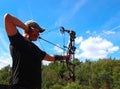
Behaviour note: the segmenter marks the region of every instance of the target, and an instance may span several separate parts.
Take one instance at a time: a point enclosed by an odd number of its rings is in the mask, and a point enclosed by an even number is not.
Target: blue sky
[[[28,20],[35,20],[40,26],[45,28],[47,30],[40,36],[62,47],[64,43],[66,46],[68,43],[68,34],[65,34],[64,38],[63,36],[60,32],[60,26],[62,26],[66,29],[70,30],[74,30],[76,33],[76,44],[75,44],[77,48],[75,57],[82,61],[84,61],[86,58],[92,60],[97,60],[100,58],[107,58],[111,57],[113,58],[120,59],[120,29],[120,0],[46,0],[16,0],[0,0],[0,68],[1,68],[9,64],[12,64],[11,58],[9,52],[9,41],[5,31],[4,24],[4,15],[5,13],[9,13],[20,19],[21,21],[25,22]],[[38,39],[38,41],[34,43],[39,46],[42,50],[46,51],[49,54],[63,54],[62,50],[41,40]],[[22,35],[22,29],[18,28],[21,33]],[[43,62],[46,63],[48,62]]]

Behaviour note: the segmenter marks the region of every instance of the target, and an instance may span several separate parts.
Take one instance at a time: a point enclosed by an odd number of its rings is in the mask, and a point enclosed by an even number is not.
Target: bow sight
[[[61,27],[60,30],[62,34],[66,32],[69,33],[70,37],[70,42],[68,47],[69,49],[68,48],[69,52],[67,53],[74,54],[75,54],[76,47],[73,45],[75,45],[75,41],[76,35],[75,31],[71,30],[65,30],[64,27]]]

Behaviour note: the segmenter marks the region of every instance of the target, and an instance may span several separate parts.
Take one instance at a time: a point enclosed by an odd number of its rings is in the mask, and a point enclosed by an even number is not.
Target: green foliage
[[[56,64],[52,63],[49,65],[45,67],[50,68],[50,71],[49,72],[53,70],[55,70],[56,73],[57,71],[57,75],[55,75],[57,79],[57,81],[52,84],[48,86],[51,88],[45,88],[48,89],[118,89],[120,88],[119,84],[120,86],[120,66],[119,68],[120,64],[120,60],[117,60],[109,58],[110,59],[100,59],[97,61],[92,61],[86,60],[85,62],[81,62],[77,59],[74,60],[74,62],[76,65],[75,69],[76,79],[77,82],[72,82],[68,80],[67,80],[65,76],[68,76],[68,70],[67,70],[65,65],[63,62],[64,65],[61,64],[63,63],[58,63]],[[60,73],[63,73],[64,77],[64,78],[59,77]],[[43,77],[48,77],[44,75]],[[60,72],[61,70],[62,72]]]
[[[9,65],[5,67],[0,70],[0,84],[9,84],[10,77],[11,71],[10,65]]]
[[[85,62],[81,62],[77,59],[76,59],[73,61],[76,65],[75,70],[76,80],[77,81],[73,82],[68,79],[68,71],[65,62],[59,62],[51,63],[48,65],[42,65],[42,89],[120,89],[120,60],[118,60],[109,58],[107,59],[100,59],[97,61],[92,61],[86,60]],[[8,84],[9,82],[11,71],[11,69],[9,65],[0,70],[0,84]]]
[[[82,89],[82,86],[80,85],[76,82],[77,83],[71,82],[73,83],[68,83],[66,87],[63,89]]]
[[[55,84],[49,89],[63,89],[63,86],[59,84]]]

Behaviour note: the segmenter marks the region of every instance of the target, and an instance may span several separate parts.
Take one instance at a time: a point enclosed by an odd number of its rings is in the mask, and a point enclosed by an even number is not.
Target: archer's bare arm
[[[58,61],[65,60],[69,60],[70,59],[70,55],[67,55],[61,56],[57,59],[56,60],[55,55],[49,55],[47,53],[43,60],[50,61]]]
[[[28,27],[21,21],[15,17],[9,14],[5,14],[4,17],[4,23],[6,31],[9,36],[13,36],[14,35],[17,33],[17,27],[16,29],[17,26],[23,29],[24,30],[28,31]]]

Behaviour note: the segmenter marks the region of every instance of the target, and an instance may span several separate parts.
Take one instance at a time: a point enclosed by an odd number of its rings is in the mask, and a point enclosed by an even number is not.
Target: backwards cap
[[[31,20],[30,20],[25,23],[25,24],[30,27],[32,27],[36,29],[41,33],[45,31],[45,29],[39,26],[35,21]]]

